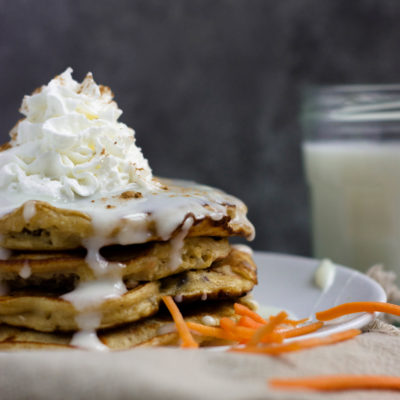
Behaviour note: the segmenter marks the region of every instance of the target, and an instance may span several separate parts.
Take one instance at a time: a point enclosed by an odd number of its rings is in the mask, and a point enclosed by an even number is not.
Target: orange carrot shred
[[[288,315],[286,312],[282,311],[276,316],[272,317],[271,316],[269,321],[263,326],[257,329],[252,337],[248,343],[248,346],[255,346],[260,342],[262,341],[263,337],[272,333],[273,333],[277,326],[283,322],[287,317]]]
[[[193,322],[185,322],[189,329],[190,329],[201,335],[213,337],[223,339],[227,339],[227,335],[225,331],[221,328],[208,326],[201,324]]]
[[[233,330],[234,333],[238,339],[241,339],[239,341],[246,343],[250,341],[253,338],[256,331],[253,329],[245,327],[236,326]],[[281,333],[277,332],[271,332],[271,333],[263,335],[262,339],[260,340],[264,343],[280,343],[283,341],[284,337]]]
[[[305,323],[310,319],[308,318],[303,318],[305,319],[295,320],[286,319],[283,323],[288,325],[297,326]]]
[[[311,390],[324,391],[361,390],[361,389],[384,390],[400,390],[400,376],[366,375],[324,375],[320,376],[316,376],[296,378],[278,378],[270,379],[268,383],[270,387],[275,389],[298,390],[307,389]]]
[[[232,331],[235,326],[235,325],[234,321],[227,317],[224,317],[220,319],[220,326],[223,330],[227,336],[230,340],[236,340],[236,338]]]
[[[188,348],[198,348],[199,346],[197,342],[193,338],[188,327],[185,322],[182,315],[179,310],[177,306],[171,296],[163,296],[162,299],[169,311],[175,323],[180,337],[182,341],[181,347]]]
[[[231,319],[227,317],[222,317],[220,320],[220,325],[222,329],[227,330],[231,330],[235,326],[235,322]]]
[[[393,304],[381,302],[355,302],[345,303],[329,309],[316,313],[316,318],[321,321],[327,321],[349,314],[361,312],[366,312],[370,313],[377,312],[382,312],[395,315],[400,316],[400,306]]]
[[[240,326],[256,329],[257,329],[265,324],[257,322],[253,319],[247,316],[242,316],[239,321],[238,324]]]
[[[300,327],[298,327],[280,332],[283,337],[286,338],[290,338],[299,336],[314,332],[321,328],[323,326],[323,322],[319,321],[320,322],[311,323],[307,325]]]
[[[241,348],[234,348],[230,351],[238,352],[253,353],[257,353],[273,355],[278,355],[282,353],[297,351],[323,345],[327,345],[350,339],[361,333],[361,331],[357,329],[348,330],[332,334],[331,335],[319,338],[313,338],[294,341],[287,343],[273,345],[263,346],[249,346]]]
[[[265,324],[268,322],[258,314],[247,307],[239,303],[235,303],[234,306],[235,313],[242,316],[247,316],[255,321],[261,323],[261,324]]]

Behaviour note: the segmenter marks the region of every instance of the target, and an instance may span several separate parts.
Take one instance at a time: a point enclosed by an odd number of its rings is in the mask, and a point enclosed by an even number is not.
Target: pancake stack
[[[90,72],[80,84],[72,78],[71,68],[23,99],[20,111],[25,116],[10,132],[11,141],[0,147],[0,349],[77,347],[104,350],[146,346],[177,344],[179,340],[173,323],[163,304],[162,296],[173,296],[187,319],[216,325],[220,317],[233,315],[232,305],[251,291],[257,280],[255,266],[248,248],[231,246],[228,240],[230,236],[254,237],[254,228],[246,217],[247,208],[241,201],[216,189],[182,181],[155,178],[146,159],[135,143],[135,132],[118,120],[122,112],[115,103],[110,89],[95,83]]]
[[[100,275],[88,256],[98,250],[91,247],[90,240],[94,233],[92,217],[84,212],[58,208],[40,201],[30,201],[0,218],[0,230],[3,250],[9,254],[0,261],[0,279],[3,291],[0,301],[0,348],[5,349],[82,346],[82,342],[75,339],[80,335],[89,336],[96,330],[100,342],[91,343],[88,347],[118,349],[140,346],[177,345],[179,340],[170,316],[163,307],[161,299],[164,295],[172,296],[188,320],[217,324],[221,316],[233,316],[233,304],[251,291],[257,281],[255,265],[248,247],[229,245],[228,236],[239,235],[252,238],[254,229],[245,217],[246,209],[241,202],[214,189],[163,180],[163,195],[168,192],[182,207],[181,201],[189,201],[187,211],[168,240],[163,241],[153,227],[155,220],[149,206],[146,219],[149,241],[144,243],[116,244],[123,224],[113,230],[113,235],[101,241],[111,244],[99,247],[96,258],[100,259],[109,271]],[[157,193],[138,198],[118,199],[115,204],[133,212],[144,202],[150,203]],[[190,201],[195,198],[204,209],[204,214],[196,217],[190,210]],[[209,217],[218,208],[221,213],[221,204],[225,212],[216,219]],[[111,286],[119,285],[127,288],[116,294]],[[106,214],[110,199],[101,199]],[[198,341],[209,344],[204,337],[197,337]],[[171,213],[176,205],[171,204]]]

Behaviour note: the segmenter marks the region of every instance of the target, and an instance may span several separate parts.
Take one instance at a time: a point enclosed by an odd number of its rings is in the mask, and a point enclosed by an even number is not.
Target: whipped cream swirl
[[[88,197],[98,193],[109,193],[127,186],[138,188],[150,188],[155,185],[150,168],[140,149],[135,144],[135,132],[126,125],[117,121],[122,112],[113,100],[113,94],[109,88],[95,83],[90,72],[80,84],[71,77],[72,69],[68,68],[65,72],[51,80],[49,84],[38,89],[29,96],[24,97],[20,111],[25,117],[10,132],[11,139],[8,148],[0,152],[0,189],[15,192],[29,193],[33,195],[68,201],[82,197]]]

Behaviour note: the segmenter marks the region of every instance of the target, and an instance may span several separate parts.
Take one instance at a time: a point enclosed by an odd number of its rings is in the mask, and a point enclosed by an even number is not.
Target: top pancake
[[[241,201],[218,190],[193,184],[165,180],[159,182],[168,184],[157,192],[143,193],[128,191],[106,198],[99,198],[67,204],[37,200],[19,201],[16,206],[10,206],[11,200],[0,208],[0,246],[15,250],[62,250],[73,249],[85,246],[87,241],[94,237],[102,237],[102,244],[133,244],[154,241],[165,241],[177,236],[183,229],[188,237],[205,236],[224,237],[238,235],[251,239],[254,235],[254,228],[246,218],[247,208]]]

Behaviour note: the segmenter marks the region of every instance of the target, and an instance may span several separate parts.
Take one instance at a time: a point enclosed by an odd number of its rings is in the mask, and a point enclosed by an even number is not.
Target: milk
[[[310,188],[314,256],[318,258],[329,258],[336,262],[364,271],[376,263],[382,263],[388,268],[400,273],[400,142],[394,141],[327,141],[318,142],[306,142],[303,146],[303,151],[306,177]]]

